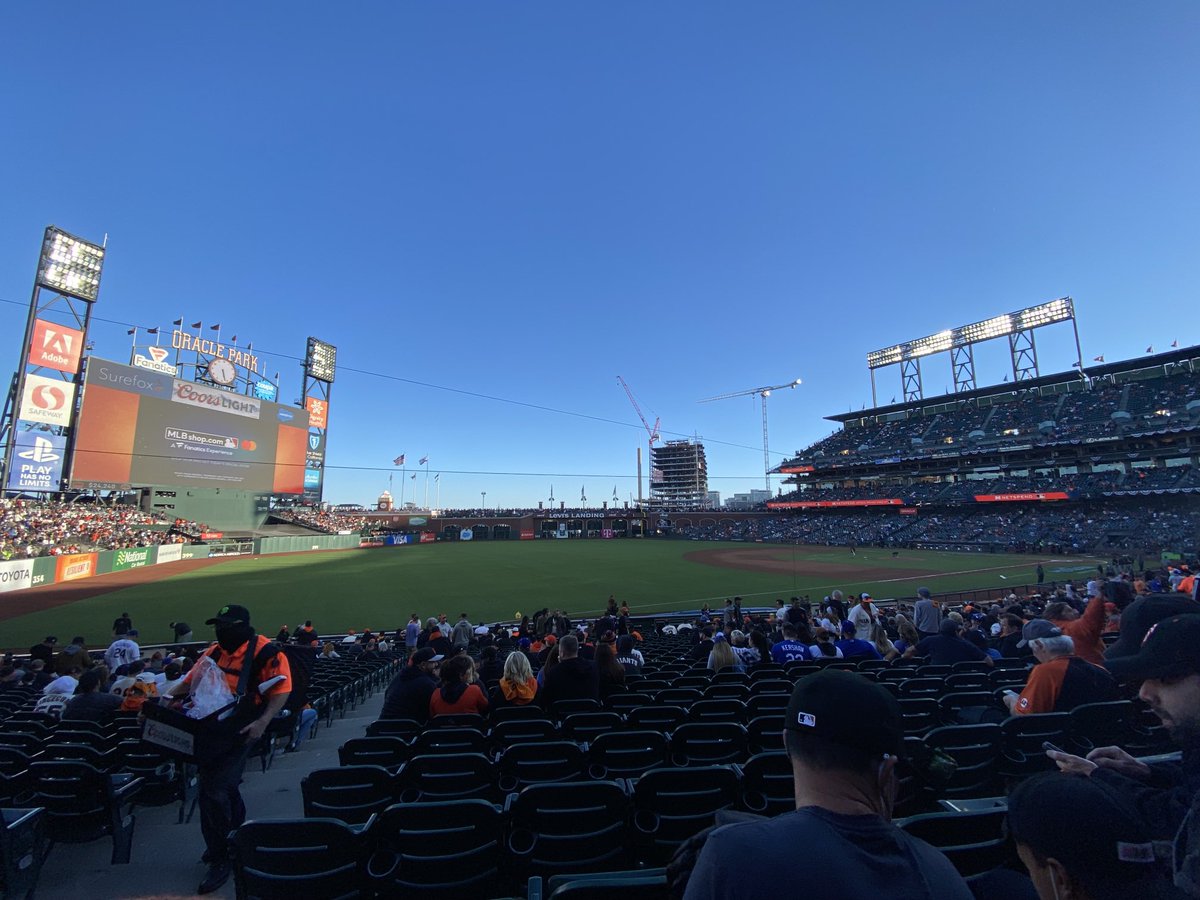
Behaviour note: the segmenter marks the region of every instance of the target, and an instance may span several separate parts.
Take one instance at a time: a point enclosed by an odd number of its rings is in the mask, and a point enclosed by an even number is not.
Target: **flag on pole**
[[[1177,340],[1173,340],[1170,346],[1173,348],[1177,348],[1178,346],[1178,340],[1176,339]]]
[[[181,318],[174,320],[173,321],[173,325],[178,326],[182,326],[183,322],[184,321],[182,317]]]
[[[198,329],[202,328],[202,321],[197,321],[190,326],[193,328]]]
[[[1145,352],[1149,354],[1153,353],[1154,349],[1152,345],[1151,345],[1147,347]]]
[[[419,460],[418,465],[426,465],[428,461],[428,456],[424,456]]]
[[[147,333],[157,335],[159,331],[158,327],[154,327],[146,329]]]
[[[405,462],[405,454],[402,454],[394,459],[394,465],[403,466]]]
[[[440,473],[436,473],[438,474],[435,474],[434,479],[435,482],[439,481],[440,477]]]
[[[415,479],[417,476],[415,472],[414,474],[410,476],[410,480],[415,480]]]
[[[1105,355],[1099,355],[1095,357],[1094,356],[1093,361],[1102,363],[1105,362]]]
[[[128,330],[127,333],[129,335],[136,335],[137,329],[136,325],[135,327]]]
[[[215,324],[210,326],[210,330],[218,331],[222,328],[221,327],[220,323]]]

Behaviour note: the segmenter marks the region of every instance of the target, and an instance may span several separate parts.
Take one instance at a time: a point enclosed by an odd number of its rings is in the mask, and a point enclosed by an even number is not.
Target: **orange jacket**
[[[1079,618],[1072,620],[1050,620],[1074,641],[1075,655],[1095,665],[1104,666],[1104,646],[1101,637],[1105,624],[1105,601],[1101,595],[1090,600],[1084,612]]]

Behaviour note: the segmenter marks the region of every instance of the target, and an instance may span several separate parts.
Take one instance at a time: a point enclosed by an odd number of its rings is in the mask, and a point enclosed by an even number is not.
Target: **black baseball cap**
[[[1152,625],[1147,632],[1136,655],[1107,659],[1105,665],[1112,675],[1123,682],[1177,677],[1200,672],[1200,614],[1187,614],[1168,617]]]
[[[953,619],[947,618],[940,623],[939,628],[939,634],[946,635],[952,636],[956,635],[963,626]]]
[[[1156,879],[1164,879],[1170,870],[1164,847],[1155,843],[1136,812],[1116,791],[1100,780],[1050,771],[1028,779],[1016,787],[1008,799],[1007,827],[1014,840],[1029,847],[1039,857],[1057,859],[1069,873],[1083,883],[1090,897],[1130,896],[1128,890],[1136,885],[1151,889]],[[1088,822],[1085,830],[1075,827],[1080,820]],[[1150,889],[1144,896],[1163,896]]]
[[[222,607],[218,612],[216,616],[207,620],[205,624],[209,625],[241,623],[246,624],[250,624],[250,611],[243,606],[237,605],[228,605]]]
[[[1154,624],[1172,616],[1193,613],[1197,610],[1196,603],[1186,596],[1173,595],[1148,595],[1138,599],[1126,607],[1121,614],[1119,638],[1105,650],[1105,658],[1112,659],[1136,655],[1146,634]]]
[[[864,750],[870,753],[900,755],[904,736],[902,715],[897,699],[879,684],[853,672],[825,669],[799,679],[793,691],[785,718],[785,728],[801,736],[815,736],[839,745]]]

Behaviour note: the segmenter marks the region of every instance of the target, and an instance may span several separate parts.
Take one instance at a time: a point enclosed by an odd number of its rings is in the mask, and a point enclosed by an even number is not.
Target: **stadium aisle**
[[[177,824],[178,805],[137,808],[131,860],[128,865],[110,865],[111,841],[106,838],[83,845],[55,845],[44,865],[36,897],[78,896],[82,885],[85,896],[101,898],[137,898],[192,897],[207,868],[199,861],[204,849],[197,812],[191,823]],[[279,755],[268,772],[262,773],[259,759],[249,761],[241,789],[250,818],[303,817],[300,780],[313,769],[339,766],[337,748],[348,739],[361,736],[366,725],[377,718],[383,703],[382,689],[341,719],[334,718],[332,729],[321,725],[316,738],[304,742],[299,752]],[[236,896],[232,877],[221,890],[206,896],[231,900]]]

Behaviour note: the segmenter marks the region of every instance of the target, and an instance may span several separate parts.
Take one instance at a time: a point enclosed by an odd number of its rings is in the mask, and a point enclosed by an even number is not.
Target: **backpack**
[[[291,674],[289,681],[290,692],[283,708],[297,714],[306,705],[308,690],[317,655],[316,649],[311,646],[291,644],[283,644],[273,641],[264,645],[255,656],[251,664],[250,690],[255,690],[257,684],[262,681],[261,674],[269,660],[281,653],[287,658]],[[219,648],[209,652],[211,656],[219,652]]]

